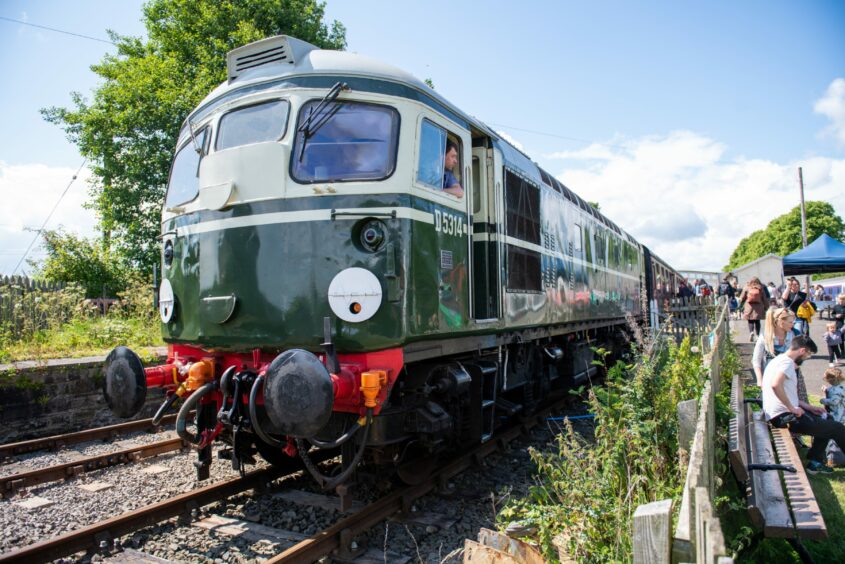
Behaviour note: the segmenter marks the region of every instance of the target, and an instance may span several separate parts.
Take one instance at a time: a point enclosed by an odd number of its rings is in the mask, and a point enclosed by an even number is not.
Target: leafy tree
[[[113,248],[134,268],[149,271],[158,258],[156,239],[171,160],[180,127],[187,115],[209,91],[226,79],[226,53],[232,49],[268,36],[287,34],[325,48],[342,50],[345,46],[345,28],[337,21],[328,26],[323,22],[324,4],[316,0],[152,0],[143,6],[143,16],[148,36],[147,40],[109,32],[118,54],[108,55],[91,69],[103,79],[89,102],[79,93],[72,93],[73,108],[49,108],[41,111],[46,120],[61,126],[91,164],[93,176],[90,205],[97,212],[106,247]]]
[[[86,297],[93,298],[105,295],[112,297],[125,289],[126,269],[121,259],[100,241],[78,237],[60,230],[52,230],[43,232],[44,246],[48,256],[38,268],[38,275],[50,281],[77,283],[83,287]]]
[[[801,249],[803,245],[801,234],[801,219],[800,206],[796,206],[791,211],[772,220],[765,229],[756,231],[740,241],[730,258],[729,264],[723,268],[726,272],[769,254],[784,256]],[[835,212],[833,206],[825,202],[809,201],[805,202],[808,244],[824,233],[840,241],[845,235],[845,223]]]
[[[600,205],[598,202],[590,201],[586,201],[586,203],[593,207],[596,211],[600,211]]]

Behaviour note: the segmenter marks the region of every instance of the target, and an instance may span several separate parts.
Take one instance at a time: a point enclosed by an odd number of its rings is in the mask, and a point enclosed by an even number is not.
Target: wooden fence
[[[680,343],[686,335],[699,336],[706,333],[713,327],[716,315],[717,305],[717,298],[713,296],[695,296],[687,298],[674,298],[668,301],[661,316],[660,322],[668,333],[675,337],[676,341]]]
[[[21,276],[0,276],[0,331],[13,338],[21,337],[25,333],[45,328],[49,325],[51,318],[65,318],[69,312],[59,311],[54,308],[46,307],[40,297],[47,293],[59,291],[65,287],[64,283],[59,283],[36,280]]]
[[[727,305],[724,301],[715,305],[719,314],[715,325],[711,320],[701,333],[692,333],[700,340],[708,373],[700,399],[683,402],[678,406],[679,428],[679,447],[681,460],[689,459],[680,510],[674,532],[672,528],[672,500],[663,500],[637,507],[634,517],[634,563],[696,562],[700,564],[725,564],[733,562],[726,551],[720,523],[714,510],[716,447],[715,398],[721,387],[721,363],[729,333],[729,315]],[[697,321],[689,324],[691,329],[714,304],[710,303],[699,304],[702,315],[694,315],[691,304],[678,304]]]

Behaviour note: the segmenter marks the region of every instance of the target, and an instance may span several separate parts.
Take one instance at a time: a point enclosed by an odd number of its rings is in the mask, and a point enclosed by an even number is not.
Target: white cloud
[[[50,167],[40,164],[9,165],[0,160],[0,194],[3,204],[0,208],[0,274],[10,275],[34,237],[76,172],[76,168]],[[46,227],[51,230],[61,226],[66,230],[85,236],[92,236],[95,232],[96,219],[93,212],[82,207],[88,196],[88,181],[90,174],[87,169],[83,169],[61,200]],[[28,258],[44,256],[39,240],[33,246]],[[24,263],[21,268],[28,270],[29,266]]]
[[[831,135],[840,143],[845,144],[845,78],[836,78],[829,86],[824,96],[815,103],[814,107],[814,111],[819,114],[826,116],[832,123],[825,129],[825,133]]]
[[[596,144],[581,150],[547,155],[565,161],[565,166],[548,168],[563,182],[587,200],[598,201],[603,212],[677,269],[718,270],[727,263],[730,255],[740,240],[799,203],[797,168],[803,166],[806,199],[831,202],[841,216],[845,216],[845,159],[813,157],[801,161],[782,163],[759,159],[727,158],[727,147],[720,142],[690,131],[680,131],[621,141],[617,139],[606,145]]]

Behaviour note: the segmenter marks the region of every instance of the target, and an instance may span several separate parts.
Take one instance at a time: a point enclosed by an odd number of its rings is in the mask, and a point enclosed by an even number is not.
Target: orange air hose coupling
[[[206,358],[192,364],[188,371],[188,377],[185,383],[186,390],[192,392],[198,389],[214,379],[214,364],[213,359]]]
[[[376,399],[382,386],[386,385],[387,381],[387,372],[383,370],[374,370],[361,373],[361,385],[360,389],[364,396],[365,400],[364,405],[368,408],[375,408],[378,404]]]

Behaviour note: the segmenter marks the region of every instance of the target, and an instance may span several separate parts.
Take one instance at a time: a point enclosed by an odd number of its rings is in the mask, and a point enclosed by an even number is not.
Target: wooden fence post
[[[679,427],[678,442],[679,448],[684,450],[688,453],[690,452],[698,416],[698,400],[692,399],[677,403],[679,404],[677,408]]]
[[[634,564],[670,564],[672,525],[672,500],[669,499],[638,506],[633,517],[633,544],[634,554],[633,560]]]

